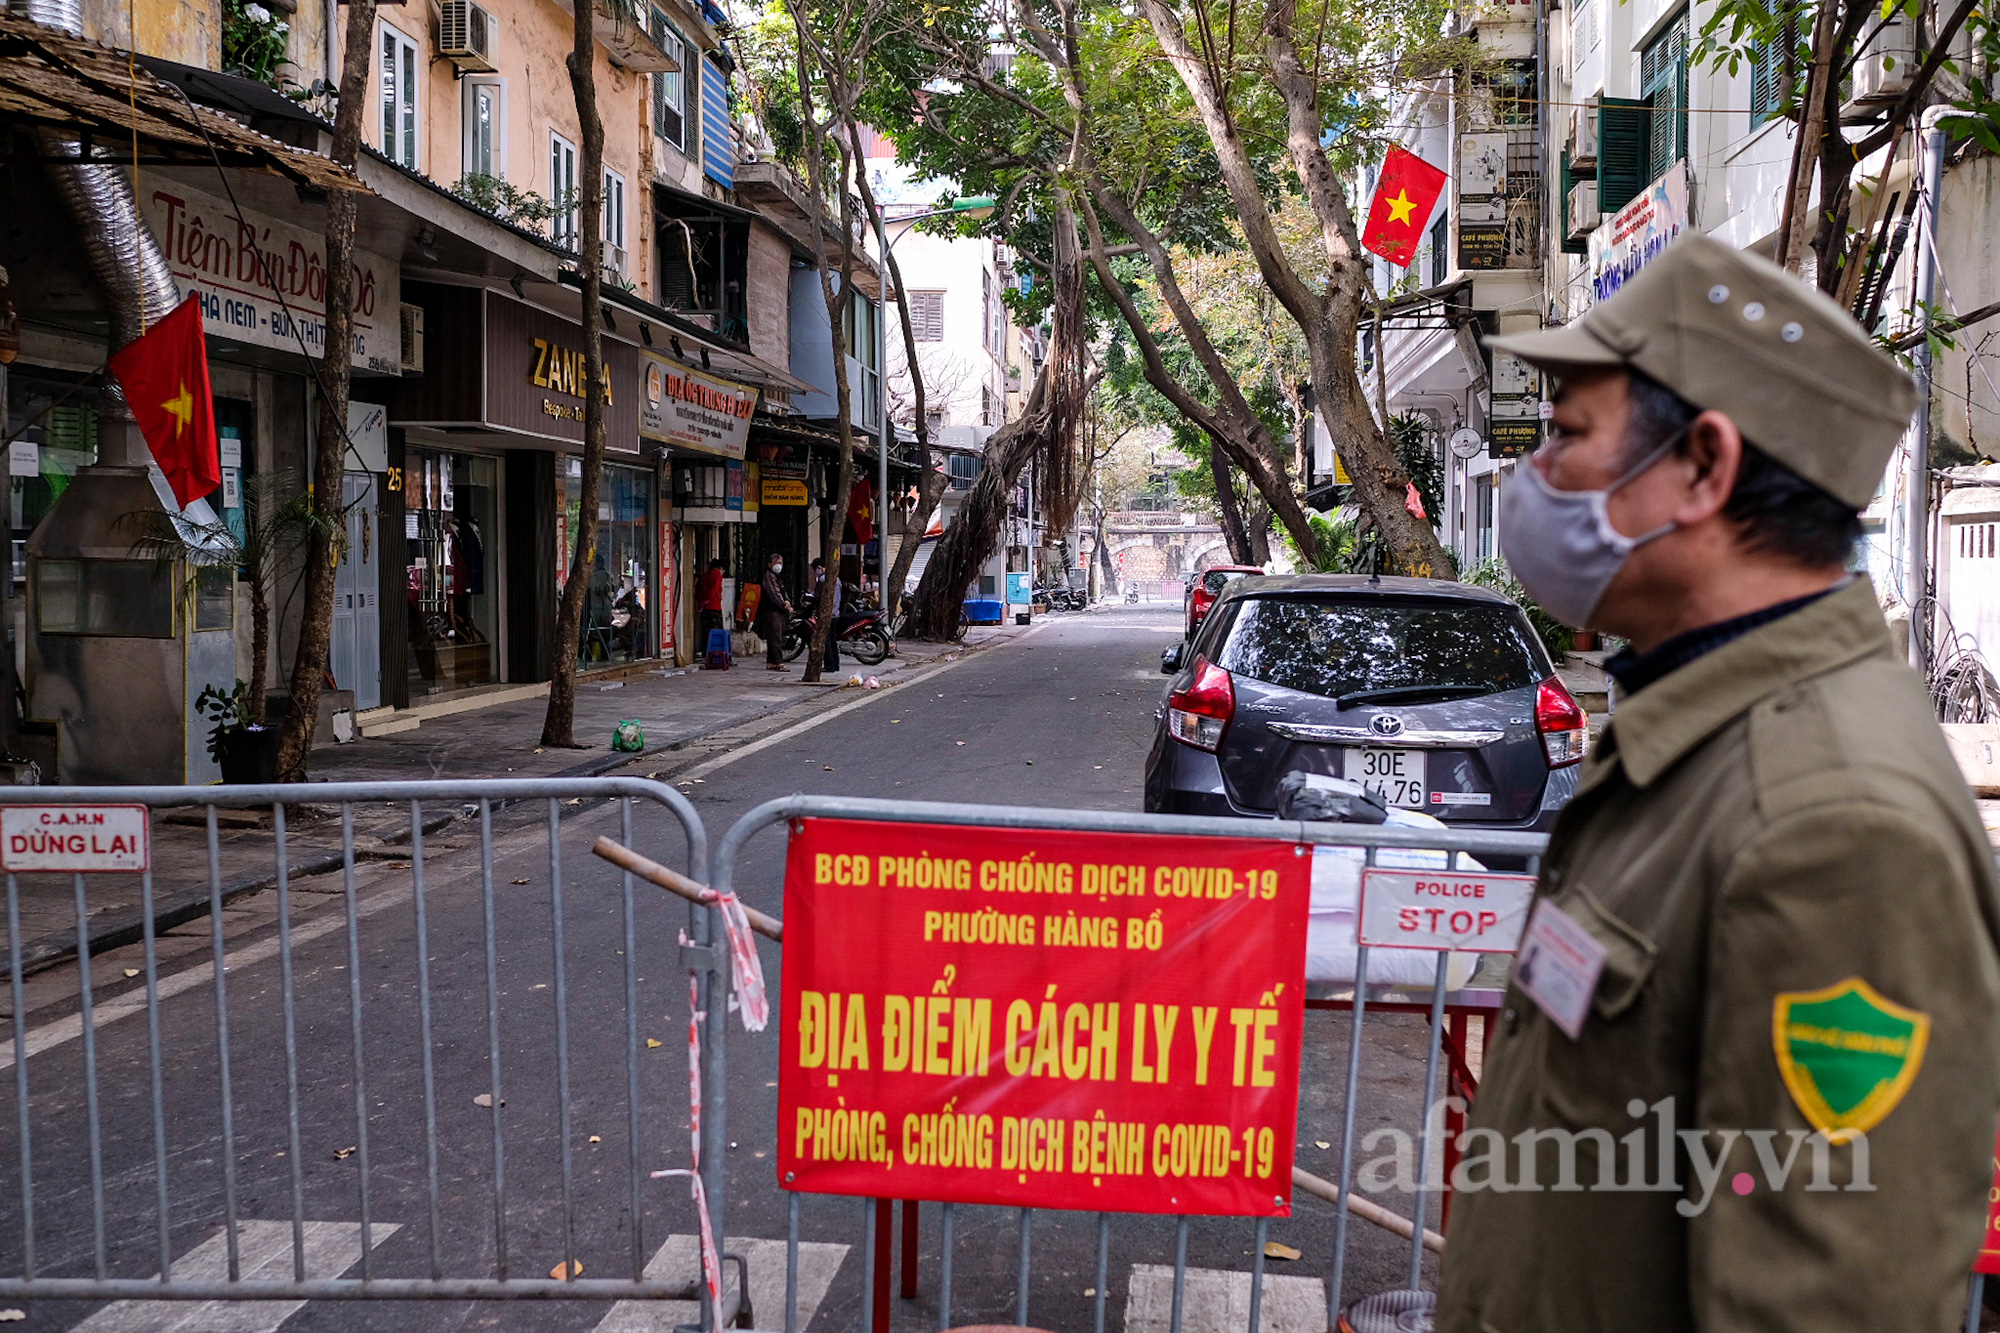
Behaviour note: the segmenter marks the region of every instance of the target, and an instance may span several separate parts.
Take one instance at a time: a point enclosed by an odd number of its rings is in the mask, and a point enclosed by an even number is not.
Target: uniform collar
[[[1581,790],[1597,785],[1610,770],[1621,765],[1633,786],[1644,788],[1691,750],[1757,703],[1796,684],[1863,657],[1890,650],[1890,642],[1871,581],[1864,575],[1782,618],[1756,628],[1658,680],[1621,703],[1582,776]]]

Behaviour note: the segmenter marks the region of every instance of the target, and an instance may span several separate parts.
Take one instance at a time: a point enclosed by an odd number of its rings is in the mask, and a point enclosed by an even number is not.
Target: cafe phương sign
[[[144,216],[167,255],[169,268],[183,292],[200,295],[208,335],[295,354],[302,346],[314,360],[325,357],[327,273],[323,235],[247,210],[238,210],[203,193],[173,183],[150,185],[144,191]],[[356,250],[353,366],[390,375],[400,373],[399,267],[381,256]]]
[[[639,433],[644,437],[727,458],[743,459],[746,454],[749,426],[758,401],[758,389],[701,373],[679,363],[648,353],[643,359]]]

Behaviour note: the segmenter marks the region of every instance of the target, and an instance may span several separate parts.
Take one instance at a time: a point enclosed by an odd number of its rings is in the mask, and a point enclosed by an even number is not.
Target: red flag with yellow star
[[[1399,266],[1406,266],[1411,262],[1447,176],[1445,172],[1400,147],[1390,146],[1375,189],[1362,244],[1365,248]]]
[[[221,484],[219,452],[203,330],[203,318],[198,296],[192,294],[180,306],[110,358],[110,364],[144,436],[182,508],[213,491]]]

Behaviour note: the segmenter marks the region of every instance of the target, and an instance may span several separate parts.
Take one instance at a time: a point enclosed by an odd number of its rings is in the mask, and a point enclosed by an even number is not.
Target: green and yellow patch
[[[1779,993],[1774,1003],[1773,1031],[1777,1062],[1786,1086],[1808,1122],[1836,1142],[1868,1132],[1888,1116],[1907,1092],[1922,1063],[1930,1027],[1927,1014],[1892,1003],[1856,976],[1820,991]]]

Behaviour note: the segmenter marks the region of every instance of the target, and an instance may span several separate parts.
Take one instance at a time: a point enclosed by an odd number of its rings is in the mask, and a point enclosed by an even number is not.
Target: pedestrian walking
[[[696,596],[701,652],[707,653],[711,634],[715,631],[723,628],[723,599],[726,562],[719,557],[710,561],[698,582]]]
[[[1893,645],[1868,577],[1848,570],[1867,504],[1915,404],[1911,381],[1836,304],[1763,260],[1699,236],[1682,238],[1575,325],[1491,341],[1559,380],[1550,440],[1503,483],[1500,544],[1526,591],[1560,619],[1630,641],[1608,664],[1620,702],[1552,835],[1524,948],[1536,954],[1535,974],[1511,979],[1474,1103],[1450,1222],[1437,1324],[1442,1333],[1649,1333],[1670,1330],[1946,1329],[1963,1316],[1968,1272],[1982,1235],[2000,1095],[2000,903],[1986,832],[1930,710],[1926,689]]]
[[[772,553],[767,560],[767,567],[761,583],[759,619],[759,630],[766,642],[767,670],[785,672],[790,669],[783,661],[784,636],[792,613],[792,604],[787,596],[782,578],[784,563],[781,553]]]

